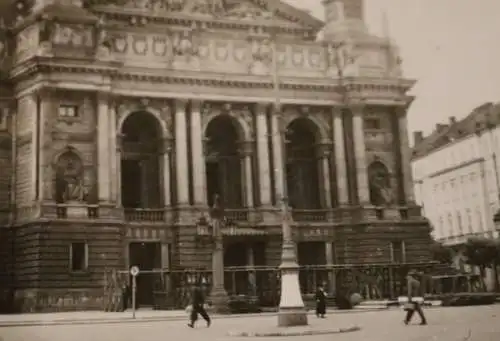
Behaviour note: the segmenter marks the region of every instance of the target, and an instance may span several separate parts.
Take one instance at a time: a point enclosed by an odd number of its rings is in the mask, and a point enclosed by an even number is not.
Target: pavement
[[[61,325],[88,324],[107,324],[148,322],[171,321],[184,321],[188,318],[187,313],[183,310],[172,310],[168,311],[162,310],[140,309],[135,312],[135,319],[133,316],[133,312],[129,310],[122,312],[87,311],[73,312],[49,313],[40,313],[0,315],[0,328],[15,326],[38,326]],[[256,317],[272,317],[278,315],[275,311],[266,313],[248,314],[212,315],[212,319],[244,319]],[[328,310],[328,314],[354,313],[385,310],[388,307],[380,305],[369,305],[350,310]],[[314,311],[309,311],[309,315],[314,316]]]
[[[407,327],[402,322],[405,313],[399,308],[361,313],[339,314],[329,314],[325,320],[310,316],[310,330],[339,329],[355,325],[361,327],[358,331],[333,335],[318,334],[320,335],[301,334],[297,339],[315,341],[349,341],[390,341],[394,340],[417,341],[496,341],[500,340],[500,305],[491,305],[487,306],[438,308],[425,310],[429,324],[420,327],[418,317]],[[172,320],[151,322],[141,321],[134,323],[108,324],[85,324],[42,326],[16,326],[0,328],[0,340],[5,341],[86,341],[90,339],[94,341],[134,341],[139,339],[143,341],[160,341],[187,338],[191,340],[216,341],[257,339],[261,341],[267,341],[285,339],[278,332],[292,330],[293,328],[276,328],[277,316],[254,316],[245,318],[233,318],[215,319],[209,329],[202,320],[194,329],[187,327],[185,321]],[[267,335],[258,337],[242,336],[242,333],[248,331],[266,331]]]

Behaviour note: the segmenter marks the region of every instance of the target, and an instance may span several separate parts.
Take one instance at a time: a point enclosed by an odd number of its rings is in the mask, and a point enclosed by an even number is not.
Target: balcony
[[[124,208],[123,211],[125,221],[133,223],[154,223],[158,224],[173,223],[173,212],[171,208]]]
[[[292,209],[292,217],[295,222],[324,222],[328,221],[329,211],[332,210],[322,209]]]

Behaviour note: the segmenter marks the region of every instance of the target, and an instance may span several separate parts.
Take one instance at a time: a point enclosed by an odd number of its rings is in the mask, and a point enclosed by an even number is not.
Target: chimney
[[[422,142],[424,138],[423,133],[422,131],[415,131],[414,133],[413,131],[414,145],[416,145]]]
[[[456,118],[455,116],[451,116],[450,115],[449,120],[450,125],[452,125],[456,123]]]
[[[441,132],[442,130],[447,128],[449,126],[446,124],[437,123],[435,127],[435,129],[437,132]]]

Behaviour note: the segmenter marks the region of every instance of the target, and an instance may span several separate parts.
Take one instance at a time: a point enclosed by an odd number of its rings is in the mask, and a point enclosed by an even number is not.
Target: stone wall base
[[[97,289],[20,289],[15,291],[14,300],[14,308],[16,312],[24,313],[47,312],[84,311],[85,310],[103,310],[103,290]]]

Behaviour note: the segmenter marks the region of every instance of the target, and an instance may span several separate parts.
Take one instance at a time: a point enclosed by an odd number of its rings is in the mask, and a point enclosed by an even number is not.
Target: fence
[[[301,291],[305,298],[312,297],[318,285],[323,284],[329,292],[341,293],[348,295],[355,292],[361,294],[366,300],[383,299],[392,299],[405,294],[406,290],[406,276],[409,270],[415,270],[430,274],[436,264],[428,262],[424,263],[343,265],[325,265],[303,266],[299,267],[299,278]],[[154,299],[153,305],[158,309],[181,309],[189,304],[192,285],[201,284],[207,295],[211,287],[212,271],[204,269],[184,269],[178,270],[158,269],[150,271],[142,271],[138,276],[149,277],[148,288],[138,286],[138,290],[149,290]],[[278,305],[280,294],[280,269],[275,267],[256,266],[252,267],[225,267],[225,289],[230,297],[247,296],[257,298],[261,307],[274,307]],[[130,282],[129,271],[111,270],[105,274],[105,310],[116,311],[120,309],[123,290]]]

